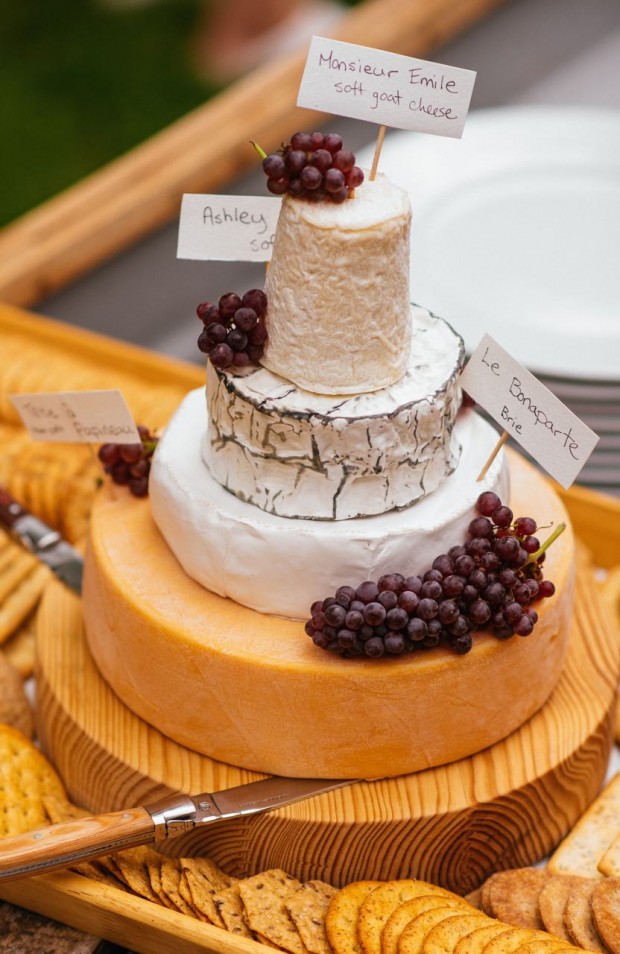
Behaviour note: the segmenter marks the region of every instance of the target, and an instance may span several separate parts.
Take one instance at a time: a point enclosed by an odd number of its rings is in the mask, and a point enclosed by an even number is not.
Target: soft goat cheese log
[[[408,367],[400,380],[388,388],[346,398],[308,393],[262,367],[239,370],[207,368],[208,427],[202,441],[202,455],[214,478],[239,498],[277,516],[337,520],[377,514],[406,507],[433,491],[457,465],[461,447],[450,438],[460,402],[458,375],[465,354],[462,339],[441,319],[416,306],[412,306],[412,342]]]
[[[409,313],[409,269],[411,208],[406,192],[383,178],[363,182],[352,198],[341,204],[300,200],[287,196],[283,199],[265,290],[268,298],[267,325],[269,335],[261,364],[305,390],[328,394],[349,394],[385,388],[398,380],[405,372],[408,360],[411,329]]]
[[[186,573],[205,588],[265,614],[306,619],[313,601],[332,594],[340,584],[356,585],[395,570],[407,575],[427,570],[436,556],[465,538],[467,527],[475,515],[475,499],[485,490],[495,490],[502,500],[508,499],[509,476],[503,453],[499,454],[482,480],[476,479],[497,441],[497,432],[472,410],[458,414],[453,438],[464,448],[458,467],[435,491],[407,509],[344,521],[297,520],[269,514],[227,492],[212,476],[202,459],[198,437],[207,425],[203,389],[191,391],[169,423],[154,455],[149,484],[151,511],[160,532]]]

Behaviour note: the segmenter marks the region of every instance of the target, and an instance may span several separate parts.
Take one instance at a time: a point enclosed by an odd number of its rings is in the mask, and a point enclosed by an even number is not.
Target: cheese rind
[[[412,346],[405,376],[386,389],[348,397],[319,395],[305,391],[260,366],[237,372],[209,367],[207,375],[207,401],[209,425],[203,436],[202,456],[215,479],[239,498],[275,515],[310,519],[339,520],[371,515],[405,507],[434,490],[459,462],[460,446],[450,438],[460,403],[458,374],[464,358],[463,341],[446,322],[417,306],[412,306]]]
[[[308,391],[329,394],[349,394],[386,388],[406,373],[411,333],[409,317],[409,241],[411,210],[407,193],[381,176],[355,190],[355,197],[339,205],[327,202],[317,204],[287,196],[283,199],[265,289],[268,300],[266,322],[269,335],[262,359],[263,366]]]
[[[471,653],[459,657],[446,648],[378,660],[343,659],[315,648],[299,622],[263,615],[206,591],[185,574],[153,524],[148,501],[136,500],[123,488],[105,486],[94,507],[84,577],[84,610],[88,643],[101,673],[121,699],[142,718],[176,741],[221,761],[262,772],[307,777],[375,778],[410,773],[465,757],[500,740],[528,719],[547,700],[561,673],[568,641],[572,600],[574,543],[570,527],[549,550],[544,574],[556,584],[556,595],[537,604],[539,619],[532,636],[501,641],[486,633],[478,633]],[[552,524],[569,518],[554,491],[541,475],[515,455],[511,455],[513,510]],[[287,586],[294,588],[299,578],[283,565]]]
[[[397,569],[407,575],[426,570],[436,555],[453,544],[455,536],[463,535],[474,514],[475,501],[483,490],[495,490],[503,500],[508,496],[508,474],[501,452],[482,481],[476,479],[498,439],[495,430],[471,410],[458,415],[452,440],[463,449],[458,468],[433,492],[408,509],[344,521],[298,520],[273,515],[235,497],[220,486],[201,459],[199,436],[206,429],[205,393],[198,389],[187,396],[166,429],[153,460],[149,484],[151,508],[155,522],[185,571],[207,589],[264,613],[305,619],[312,601],[331,594],[340,585],[358,583]]]

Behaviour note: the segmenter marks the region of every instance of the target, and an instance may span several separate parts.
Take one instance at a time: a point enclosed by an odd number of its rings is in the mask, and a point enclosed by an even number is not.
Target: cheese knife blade
[[[31,513],[10,495],[6,489],[0,487],[0,525],[6,529],[43,563],[47,565],[57,578],[80,596],[82,586],[83,559],[80,553],[62,538],[60,534]]]
[[[289,778],[273,776],[214,793],[204,793],[193,797],[184,795],[172,796],[150,805],[68,821],[2,840],[0,844],[0,881],[24,878],[65,867],[125,848],[154,843],[189,832],[198,827],[217,822],[266,812],[352,784],[358,780]]]

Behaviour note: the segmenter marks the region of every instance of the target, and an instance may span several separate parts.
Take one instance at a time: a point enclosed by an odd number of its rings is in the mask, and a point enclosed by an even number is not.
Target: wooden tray
[[[569,667],[548,706],[501,747],[476,756],[468,766],[460,764],[436,770],[436,776],[362,786],[326,796],[334,835],[341,854],[339,864],[342,878],[356,877],[361,868],[383,878],[413,870],[437,881],[468,885],[479,879],[501,858],[501,865],[521,864],[548,851],[595,795],[603,777],[610,748],[619,653],[617,633],[588,585],[575,606],[580,656]],[[84,689],[80,681],[93,668],[81,636],[79,603],[54,583],[47,592],[42,643],[41,718],[46,745],[56,750],[61,772],[75,766],[75,779],[68,784],[77,793],[97,765],[98,778],[91,796],[105,806],[107,768],[115,797],[124,804],[140,804],[155,794],[175,787],[196,791],[223,786],[255,777],[220,764],[207,765],[194,753],[169,749],[171,743],[142,724],[128,725],[132,718],[103,684],[96,687],[99,695],[95,725],[78,725]],[[262,947],[79,876],[63,873],[0,885],[0,897],[127,946],[138,952],[240,954],[262,951]],[[96,358],[105,368],[126,370],[147,388],[173,382],[180,394],[202,383],[204,370],[121,343],[0,305],[0,333],[23,334],[26,349],[33,333],[48,346],[50,356],[71,353],[77,361]],[[252,837],[262,848],[253,855],[224,829],[208,847],[232,870],[238,858],[264,868],[271,864],[272,851],[297,868],[302,856],[290,848],[302,834],[306,838],[324,810],[317,799],[262,819]],[[620,555],[620,502],[577,487],[562,494],[578,530],[599,565],[612,568]],[[379,828],[377,839],[365,839],[356,822],[359,812],[384,812],[395,836],[391,853]],[[100,729],[107,710],[126,745],[118,753],[118,737],[106,755]],[[404,860],[403,849],[412,818],[419,835],[420,850]],[[607,602],[617,608],[620,578],[616,569],[604,591]],[[373,861],[377,845],[385,852],[379,866]],[[432,860],[431,843],[442,862]],[[318,860],[311,857],[303,862],[311,868]],[[514,819],[521,817],[521,828],[515,832]]]

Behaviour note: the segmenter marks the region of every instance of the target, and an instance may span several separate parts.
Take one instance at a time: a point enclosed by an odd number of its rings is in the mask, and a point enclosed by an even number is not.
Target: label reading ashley
[[[489,335],[485,335],[473,354],[461,375],[460,382],[464,390],[491,415],[498,424],[530,453],[535,460],[565,488],[569,487],[574,481],[598,442],[598,436],[574,414],[530,372],[521,365],[497,344]]]
[[[85,391],[44,393],[9,395],[10,399],[18,412],[25,426],[34,440],[79,443],[140,443],[140,437],[130,411],[120,391],[116,390]]]
[[[179,226],[177,257],[183,259],[230,261],[267,261],[271,260],[275,230],[282,200],[277,197],[206,195],[196,194],[184,194],[182,201]]]
[[[381,125],[457,138],[461,137],[471,98],[476,72],[468,70],[404,56],[386,51],[314,36],[311,41],[297,102],[299,106],[368,121]]]

